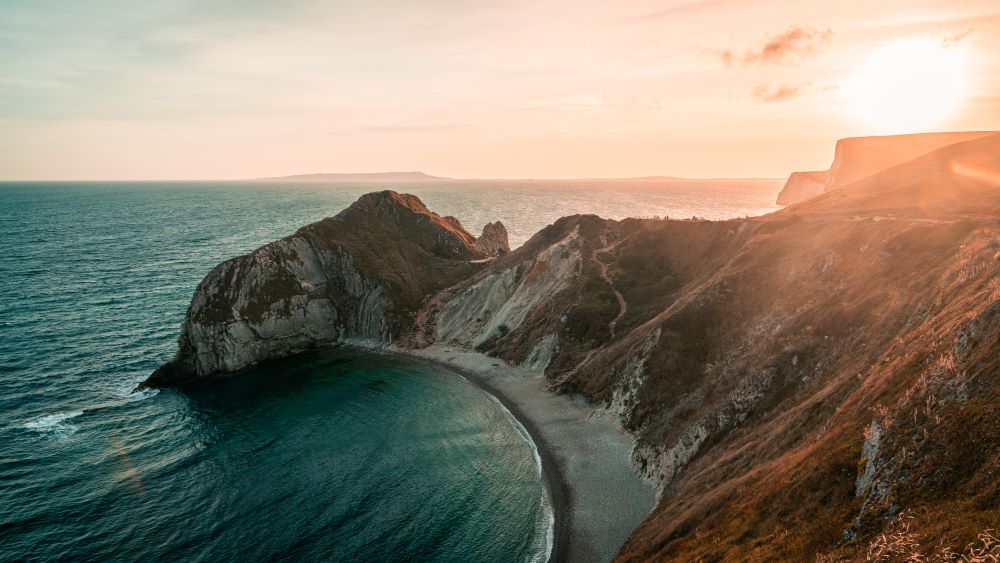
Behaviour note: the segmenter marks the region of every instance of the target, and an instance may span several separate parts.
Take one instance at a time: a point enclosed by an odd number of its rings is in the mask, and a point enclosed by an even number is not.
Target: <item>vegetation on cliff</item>
[[[199,323],[217,328],[255,320],[255,330],[297,308],[299,295],[315,300],[315,287],[333,310],[331,330],[315,341],[305,337],[328,317],[306,315],[281,334],[282,342],[324,343],[361,335],[416,348],[442,344],[474,349],[543,372],[552,390],[580,395],[617,416],[639,442],[632,456],[636,467],[660,484],[659,506],[623,547],[620,560],[852,560],[887,551],[878,538],[895,537],[902,512],[913,553],[961,552],[1000,524],[1000,299],[1000,134],[953,144],[841,186],[769,216],[727,221],[607,220],[591,215],[565,217],[539,232],[520,248],[487,261],[482,249],[497,250],[498,232],[480,245],[456,220],[431,214],[416,198],[389,192],[367,196],[337,217],[309,226],[285,241],[305,240],[320,255],[317,281],[287,264],[300,259],[269,246],[217,268],[198,291],[182,338],[179,360],[231,355],[233,340],[191,339]],[[246,341],[255,361],[273,355],[260,338]],[[269,272],[252,285],[241,281],[250,271]]]

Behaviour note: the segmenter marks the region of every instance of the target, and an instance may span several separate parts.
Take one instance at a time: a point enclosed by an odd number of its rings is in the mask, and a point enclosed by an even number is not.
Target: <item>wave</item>
[[[144,375],[138,375],[129,378],[114,385],[114,392],[117,397],[123,399],[125,403],[128,403],[150,398],[157,395],[160,390],[153,388],[149,388],[139,391],[135,391],[136,387],[148,376]]]
[[[62,412],[44,415],[31,421],[24,423],[22,427],[26,429],[42,433],[47,433],[70,434],[76,431],[77,427],[66,422],[80,416],[85,412],[82,410]]]
[[[69,422],[89,411],[102,410],[108,408],[112,408],[153,397],[159,393],[159,389],[147,389],[137,392],[133,392],[138,383],[142,381],[142,376],[136,376],[112,385],[110,389],[118,400],[99,404],[92,404],[85,409],[52,413],[46,414],[22,424],[23,429],[46,434],[57,434],[68,435],[76,432],[79,428]]]
[[[543,491],[541,499],[542,514],[536,526],[538,532],[544,527],[544,535],[540,533],[536,534],[538,538],[544,537],[544,545],[538,545],[538,550],[531,559],[531,563],[544,563],[550,560],[552,550],[554,545],[555,517],[551,499],[551,492],[543,474],[542,461],[539,451],[531,435],[516,416],[495,396],[487,391],[487,395],[500,407],[524,441],[528,444],[533,456]]]

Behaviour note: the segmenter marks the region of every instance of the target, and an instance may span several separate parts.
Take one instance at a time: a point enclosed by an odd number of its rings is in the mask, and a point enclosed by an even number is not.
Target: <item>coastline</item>
[[[612,417],[605,417],[584,401],[547,391],[542,374],[507,365],[500,359],[473,352],[434,345],[422,350],[408,350],[391,347],[386,351],[429,363],[462,377],[479,387],[496,399],[527,432],[534,443],[541,465],[542,479],[548,494],[554,520],[548,562],[601,562],[613,559],[632,531],[642,523],[655,506],[655,489],[634,471],[628,462],[633,442]]]
[[[458,375],[484,391],[501,404],[517,424],[521,425],[529,435],[540,460],[541,475],[552,513],[553,522],[547,562],[552,563],[561,563],[571,560],[567,558],[570,521],[570,515],[568,509],[568,488],[559,466],[551,454],[551,450],[532,420],[523,413],[518,405],[482,378],[457,366],[444,361],[394,349],[394,353],[405,357],[409,360],[416,360],[433,365],[437,368]]]

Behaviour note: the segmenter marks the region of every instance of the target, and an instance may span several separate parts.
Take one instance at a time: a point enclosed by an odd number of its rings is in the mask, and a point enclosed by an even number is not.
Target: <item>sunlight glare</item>
[[[896,41],[874,53],[858,78],[856,89],[857,114],[880,133],[905,133],[923,131],[938,125],[954,112],[964,93],[963,51],[957,47],[949,47],[934,39],[921,38]]]

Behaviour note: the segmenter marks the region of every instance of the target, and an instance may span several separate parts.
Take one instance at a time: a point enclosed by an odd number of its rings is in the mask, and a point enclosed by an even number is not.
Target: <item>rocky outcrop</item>
[[[818,196],[799,209],[798,213],[811,216],[855,214],[888,217],[929,217],[975,215],[996,215],[1000,209],[1000,133],[953,144],[874,174]]]
[[[486,224],[480,237],[476,239],[475,246],[479,251],[488,256],[501,256],[510,252],[510,248],[506,228],[498,221]]]
[[[824,192],[847,184],[953,144],[969,141],[996,134],[996,130],[978,132],[950,132],[847,138],[838,141],[835,148],[835,155]]]
[[[388,191],[366,195],[335,217],[308,226],[286,238],[264,246],[249,254],[228,260],[213,269],[197,287],[182,326],[177,356],[152,374],[143,386],[159,386],[183,383],[236,371],[257,363],[349,339],[388,343],[409,328],[424,297],[471,275],[479,267],[472,262],[487,256],[475,247],[476,239],[457,223],[429,211],[417,197]]]
[[[573,230],[562,239],[512,266],[491,271],[467,286],[458,290],[444,302],[437,317],[437,341],[478,347],[502,337],[517,329],[539,304],[556,297],[570,285],[580,262],[577,230]]]
[[[434,297],[420,312],[421,321],[404,344],[421,347],[435,342],[472,348],[502,358],[510,363],[544,369],[550,378],[556,379],[611,336],[611,327],[621,310],[612,286],[602,277],[603,267],[598,258],[600,252],[632,230],[638,222],[630,221],[625,225],[590,215],[565,217],[538,233],[520,248],[492,262],[490,266],[469,279]]]
[[[846,138],[837,141],[833,163],[827,172],[796,172],[791,175],[779,195],[776,203],[780,205],[791,205],[805,201],[824,192],[830,191],[948,146],[995,135],[996,131],[981,131],[977,132],[949,132]],[[823,185],[817,190],[817,184],[820,180]]]
[[[584,398],[620,422],[637,440],[632,463],[659,485],[660,504],[620,551],[620,560],[838,560],[856,558],[898,512],[908,510],[929,544],[971,542],[1000,512],[1000,298],[1000,134],[953,143],[764,217],[723,221],[632,219],[613,221],[586,214],[559,219],[513,251],[488,259],[489,247],[463,230],[458,220],[434,215],[413,197],[387,192],[367,196],[343,213],[215,268],[198,287],[183,329],[177,358],[153,375],[153,385],[210,376],[314,346],[358,337],[415,349],[437,343],[472,349],[542,372],[550,389]]]
[[[811,172],[793,172],[789,177],[778,196],[776,204],[780,205],[789,205],[801,202],[823,193],[829,173],[828,171],[813,171]]]

